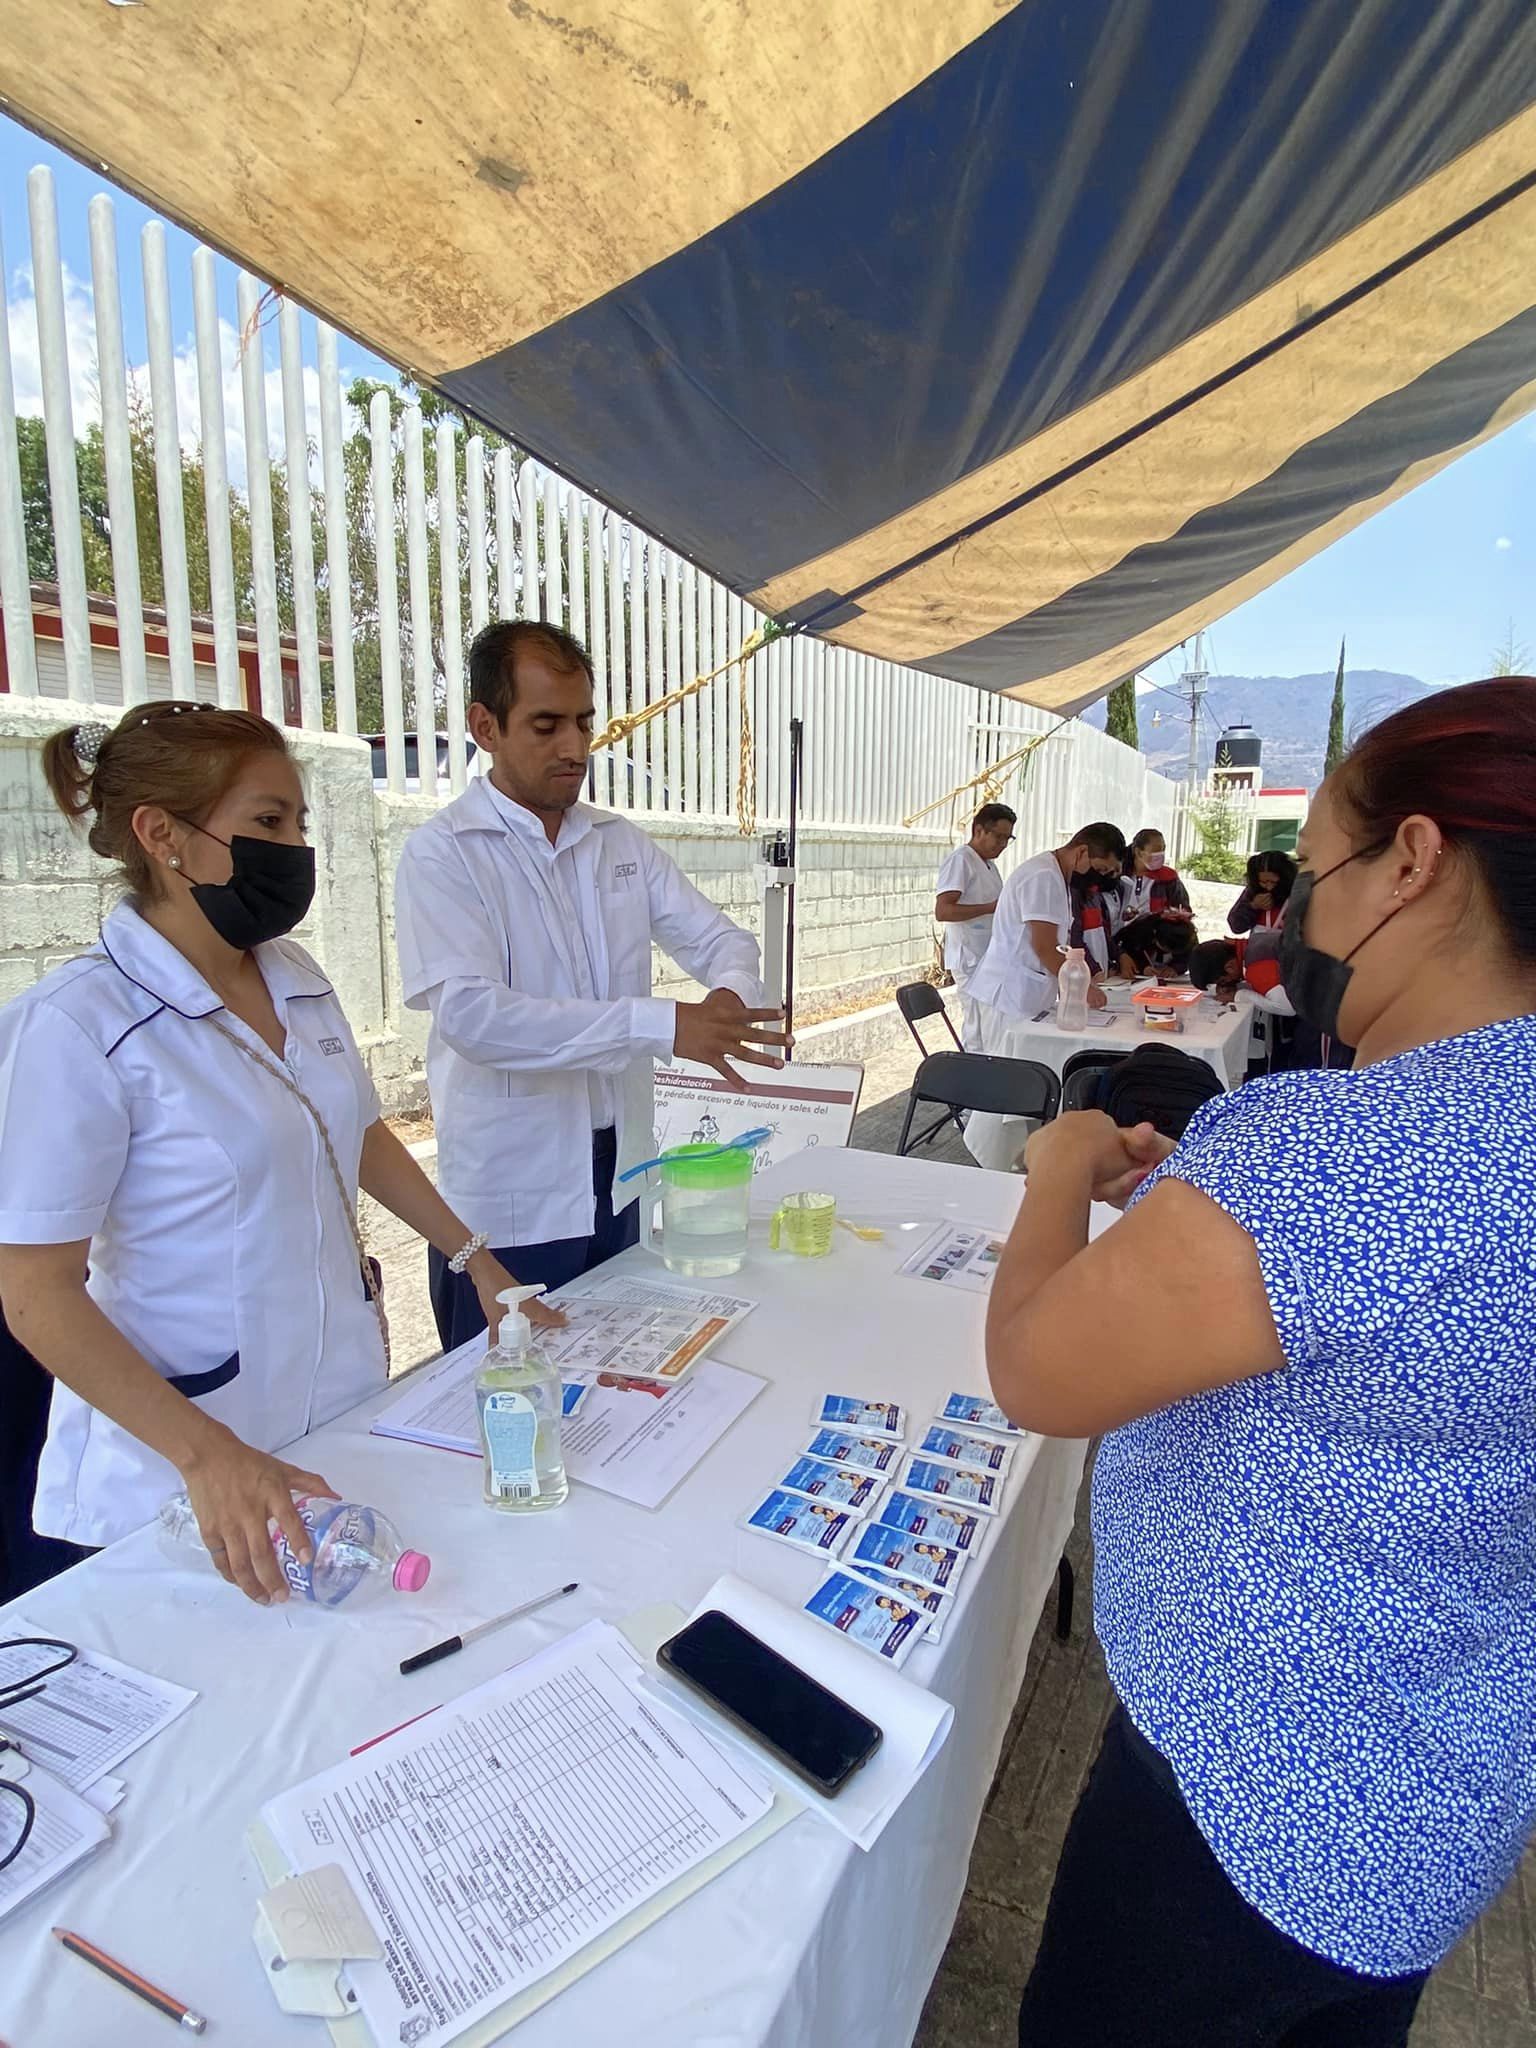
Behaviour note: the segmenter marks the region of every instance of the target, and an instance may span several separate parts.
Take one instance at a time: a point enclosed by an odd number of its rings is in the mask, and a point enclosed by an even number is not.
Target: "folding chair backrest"
[[[912,1093],[915,1101],[929,1101],[983,1112],[1047,1120],[1057,1113],[1061,1089],[1056,1073],[1042,1064],[1027,1060],[961,1052],[939,1052],[925,1058],[914,1079]]]
[[[961,1043],[941,994],[933,984],[923,981],[899,986],[895,994],[895,1000],[911,1034],[925,1058],[931,1056],[917,1025],[922,1019],[935,1017],[942,1018],[955,1047],[959,1049]]]
[[[1086,1049],[1069,1056],[1063,1069],[1061,1084],[1061,1113],[1097,1106],[1100,1087],[1105,1072],[1121,1065],[1128,1055],[1104,1049]]]

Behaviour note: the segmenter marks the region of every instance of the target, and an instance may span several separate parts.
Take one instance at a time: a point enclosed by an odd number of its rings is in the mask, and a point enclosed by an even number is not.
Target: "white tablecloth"
[[[130,1788],[108,1848],[0,1927],[0,2037],[24,2048],[165,2048],[171,2024],[59,1951],[46,1932],[55,1921],[78,1929],[206,2014],[220,2048],[325,2048],[323,2024],[280,2016],[249,1938],[259,1881],[243,1837],[261,1804],[365,1739],[493,1674],[580,1622],[668,1599],[688,1611],[726,1568],[797,1604],[811,1593],[819,1568],[735,1527],[737,1516],[805,1441],[814,1400],[827,1390],[894,1397],[924,1418],[947,1389],[983,1390],[982,1298],[896,1272],[914,1224],[950,1219],[1006,1228],[1021,1188],[1006,1176],[861,1152],[814,1151],[786,1162],[757,1183],[759,1209],[793,1186],[834,1190],[842,1213],[885,1223],[886,1242],[866,1245],[838,1231],[835,1255],[818,1262],[767,1253],[761,1221],[745,1268],[724,1286],[761,1302],[722,1353],[770,1382],[738,1425],[654,1515],[579,1486],[557,1514],[499,1517],[480,1505],[477,1462],[367,1436],[370,1405],[307,1438],[301,1459],[350,1496],[382,1506],[435,1563],[426,1592],[353,1614],[254,1608],[204,1569],[170,1563],[145,1531],[27,1597],[24,1611],[46,1630],[197,1688],[203,1696],[172,1729],[121,1767]],[[869,1854],[804,1814],[523,2024],[517,2048],[568,2048],[623,2040],[627,2048],[844,2048],[909,2042],[960,1901],[972,1841],[1046,1591],[1072,1523],[1084,1446],[1040,1441],[1016,1457],[1006,1511],[964,1579],[957,1620],[905,1668],[956,1708],[948,1745]],[[572,1576],[580,1594],[406,1680],[396,1666],[412,1650]],[[637,1250],[625,1263],[655,1273],[660,1266]]]

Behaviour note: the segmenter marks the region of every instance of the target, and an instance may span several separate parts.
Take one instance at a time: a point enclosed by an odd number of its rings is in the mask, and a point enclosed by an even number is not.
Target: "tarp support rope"
[[[709,671],[637,710],[616,716],[591,740],[592,751],[619,743],[658,716],[692,697],[735,667],[739,677],[740,739],[736,794],[737,826],[742,837],[750,837],[756,830],[756,780],[748,669],[752,658],[775,640],[789,636],[791,630],[767,619],[747,637],[736,654]]]
[[[982,803],[998,801],[1008,776],[1015,767],[1022,767],[1036,750],[1073,721],[1070,717],[1063,717],[1047,731],[1033,736],[1020,747],[987,766],[970,778],[958,784],[939,797],[902,820],[903,829],[910,829],[922,819],[971,791],[979,791]]]

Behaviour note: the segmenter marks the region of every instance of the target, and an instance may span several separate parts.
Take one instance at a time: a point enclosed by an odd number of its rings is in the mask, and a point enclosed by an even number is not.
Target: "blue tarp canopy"
[[[1526,0],[947,0],[943,10],[890,0],[564,0],[341,0],[153,0],[7,0],[0,89],[16,115],[114,175],[710,569],[764,610],[840,643],[1054,706],[1077,706],[1226,611],[1536,402],[1536,9]]]

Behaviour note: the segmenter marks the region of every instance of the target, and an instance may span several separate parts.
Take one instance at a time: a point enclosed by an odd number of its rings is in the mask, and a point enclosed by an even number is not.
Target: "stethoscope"
[[[16,1638],[0,1641],[0,1655],[7,1651],[34,1648],[59,1652],[54,1661],[17,1679],[0,1682],[0,1714],[44,1693],[47,1680],[74,1662],[79,1654],[75,1646],[56,1638]],[[16,1861],[28,1843],[35,1821],[36,1807],[30,1791],[5,1769],[5,1752],[14,1752],[25,1770],[25,1755],[19,1743],[0,1728],[0,1792],[18,1799],[24,1812],[16,1842],[0,1854],[0,1872]]]

